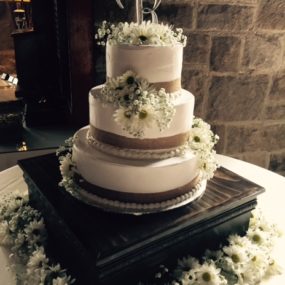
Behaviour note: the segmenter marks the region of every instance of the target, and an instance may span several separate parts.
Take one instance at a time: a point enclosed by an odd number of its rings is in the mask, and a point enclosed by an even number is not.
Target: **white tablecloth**
[[[221,165],[258,184],[262,186],[266,189],[266,192],[258,197],[258,207],[262,209],[262,211],[268,220],[277,224],[284,233],[283,237],[279,239],[278,243],[275,248],[274,256],[278,262],[284,269],[284,274],[276,276],[262,282],[262,285],[281,285],[285,284],[285,205],[285,178],[272,172],[252,164],[235,159],[226,156],[218,155],[218,159]],[[22,170],[17,166],[16,166],[0,172],[0,194],[18,189],[23,191],[27,191],[27,186],[22,177]],[[16,285],[13,273],[9,268],[9,260],[8,256],[9,252],[7,252],[0,246],[0,285]]]

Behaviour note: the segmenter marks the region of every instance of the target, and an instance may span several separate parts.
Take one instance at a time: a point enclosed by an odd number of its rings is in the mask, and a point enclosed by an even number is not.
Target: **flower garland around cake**
[[[133,71],[127,71],[122,75],[115,78],[109,78],[99,94],[95,97],[98,99],[104,104],[112,104],[117,108],[114,114],[115,121],[126,131],[136,137],[143,137],[146,129],[156,126],[162,131],[168,127],[175,113],[175,109],[171,101],[171,95],[162,88],[157,90],[146,80],[138,76]]]
[[[175,268],[170,270],[162,264],[150,284],[187,285],[254,285],[259,283],[264,279],[283,272],[272,256],[272,252],[277,240],[282,234],[276,225],[266,221],[260,210],[254,210],[249,223],[249,228],[245,236],[234,235],[228,236],[228,243],[216,251],[206,250],[204,255],[200,259],[190,256],[186,256],[178,260]],[[10,258],[14,264],[13,269],[16,275],[17,281],[23,284],[68,285],[76,282],[58,265],[51,265],[45,251],[47,236],[43,219],[40,213],[29,205],[28,196],[26,192],[13,191],[1,199],[0,208],[0,246],[7,248],[11,253]],[[140,285],[146,284],[139,281]]]
[[[43,218],[40,212],[31,207],[28,200],[28,193],[19,191],[18,190],[1,197],[0,210],[0,246],[7,248],[11,252],[10,257],[12,265],[12,268],[15,272],[17,284],[66,285],[72,284],[76,281],[68,275],[65,270],[61,268],[59,264],[52,264],[46,254],[45,249],[47,238],[47,233]]]
[[[219,167],[216,158],[216,152],[214,148],[219,139],[218,135],[214,134],[210,127],[211,126],[200,118],[195,117],[193,120],[193,123],[189,138],[185,145],[182,146],[175,151],[171,151],[169,154],[169,157],[178,156],[183,156],[186,151],[190,149],[197,157],[198,161],[198,166],[201,173],[202,179],[211,179],[214,175],[215,170]],[[72,158],[72,150],[74,138],[72,137],[65,141],[64,145],[60,146],[56,153],[59,158],[60,165],[60,169],[62,176],[62,180],[60,185],[66,187],[70,187],[74,184],[73,179],[74,172],[76,169],[76,165]],[[150,154],[150,158],[159,159],[155,153],[153,158]]]
[[[115,25],[110,23],[104,20],[101,25],[98,29],[95,37],[97,44],[105,46],[107,41],[112,45],[122,44],[135,45],[147,45],[166,46],[180,44],[186,47],[187,37],[183,33],[183,29],[179,28],[173,29],[173,27],[165,24],[161,24],[155,23],[148,21],[143,21],[141,24],[132,22],[130,23],[125,22],[121,22]]]

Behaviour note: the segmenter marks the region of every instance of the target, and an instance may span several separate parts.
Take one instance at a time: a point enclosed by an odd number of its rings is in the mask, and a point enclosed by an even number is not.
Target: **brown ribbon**
[[[111,145],[117,147],[132,149],[141,149],[148,150],[165,149],[176,148],[185,144],[189,137],[189,133],[182,133],[177,135],[166,137],[154,139],[148,139],[130,138],[122,136],[112,133],[104,131],[94,127],[94,126],[90,125],[90,135],[94,138],[100,142]]]
[[[167,93],[172,93],[181,90],[181,78],[176,79],[171,81],[161,82],[157,82],[149,83],[152,85],[158,90],[162,88],[164,88]],[[109,81],[109,78],[108,79]]]
[[[174,189],[162,192],[156,193],[135,193],[123,192],[112,190],[106,189],[92,184],[83,179],[79,174],[75,173],[74,178],[76,183],[81,187],[87,191],[101,197],[113,200],[118,200],[123,202],[146,203],[152,203],[165,201],[170,199],[175,198],[191,191],[197,184],[200,180],[200,175],[198,175],[191,181],[185,185]]]
[[[151,83],[151,85],[154,85],[156,89],[164,88],[167,93],[172,93],[180,90],[181,88],[181,78],[178,78],[178,79],[171,81],[165,82],[161,82]]]

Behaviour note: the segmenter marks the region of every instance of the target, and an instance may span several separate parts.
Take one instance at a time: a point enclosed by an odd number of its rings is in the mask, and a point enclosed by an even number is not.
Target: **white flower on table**
[[[38,249],[33,252],[27,264],[27,267],[31,269],[33,268],[42,267],[46,266],[49,260],[46,256],[45,252],[43,247],[39,247]]]
[[[31,243],[35,243],[39,242],[42,243],[46,240],[47,236],[46,234],[46,230],[43,218],[39,219],[41,220],[34,220],[31,222],[26,226],[24,231],[26,235],[29,242]]]
[[[193,284],[206,285],[226,285],[227,283],[226,279],[220,273],[221,269],[216,267],[214,263],[215,262],[205,262],[205,263],[195,270],[196,282],[197,283],[193,282]]]
[[[1,221],[0,224],[0,245],[7,246],[11,246],[13,243],[14,242],[13,239],[10,234],[9,230],[9,226],[7,222],[5,221]]]

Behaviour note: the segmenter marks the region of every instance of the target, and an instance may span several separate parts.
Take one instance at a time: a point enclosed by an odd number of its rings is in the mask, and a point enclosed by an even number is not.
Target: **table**
[[[279,175],[265,169],[249,163],[222,155],[217,155],[220,165],[262,186],[266,189],[265,193],[258,196],[258,207],[262,209],[262,211],[268,220],[277,224],[284,233],[283,237],[279,239],[274,251],[274,256],[279,264],[285,269],[285,253],[284,249],[285,235],[285,218],[284,220],[285,210],[284,204],[285,198],[285,178]],[[17,166],[15,166],[1,172],[0,173],[0,194],[7,193],[16,189],[27,191],[27,186],[22,177],[22,170]],[[9,269],[9,259],[8,257],[9,253],[0,247],[0,284],[11,285],[17,285],[13,278],[13,273]],[[285,272],[281,275],[275,276],[261,283],[263,285],[276,285],[285,284]]]

